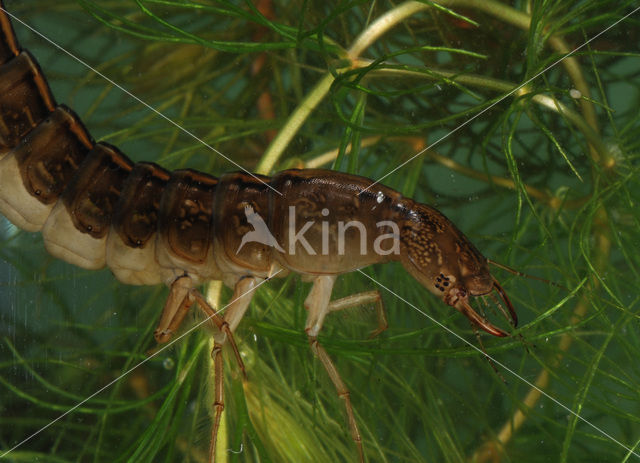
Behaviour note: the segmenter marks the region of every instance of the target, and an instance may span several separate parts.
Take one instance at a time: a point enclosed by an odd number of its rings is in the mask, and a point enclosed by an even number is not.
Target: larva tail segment
[[[3,64],[19,54],[21,50],[14,31],[9,17],[5,8],[2,0],[0,0],[0,64]]]
[[[0,159],[9,150],[16,147],[22,139],[55,109],[56,103],[45,78],[36,60],[27,51],[23,51],[0,66]]]

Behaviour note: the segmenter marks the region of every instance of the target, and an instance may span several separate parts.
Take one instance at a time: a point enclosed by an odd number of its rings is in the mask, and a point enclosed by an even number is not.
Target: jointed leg
[[[162,312],[160,320],[154,332],[154,337],[158,343],[163,343],[168,342],[179,327],[192,304],[188,297],[189,291],[194,287],[193,282],[189,276],[185,275],[174,280],[170,287],[170,291]]]
[[[191,297],[197,301],[199,306],[211,320],[216,324],[218,331],[214,333],[215,344],[221,347],[224,343],[228,340],[232,347],[235,356],[244,377],[246,378],[246,371],[235,342],[232,333],[240,322],[250,303],[257,283],[254,278],[248,277],[240,280],[235,284],[233,296],[224,313],[223,317],[218,316],[214,310],[207,302],[200,292],[192,288],[190,293]]]
[[[335,280],[335,276],[325,276],[316,277],[310,293],[305,301],[305,306],[308,310],[308,315],[305,328],[312,351],[320,360],[327,372],[336,389],[338,396],[344,400],[348,422],[352,437],[358,449],[360,462],[364,463],[364,456],[361,438],[355,418],[352,405],[350,399],[350,393],[341,378],[335,366],[324,348],[318,343],[317,336],[322,326],[325,317],[330,311],[329,302]],[[334,310],[341,310],[340,306],[336,305]]]
[[[215,463],[215,456],[217,439],[222,413],[224,409],[224,378],[222,350],[222,346],[214,339],[214,346],[211,354],[214,361],[215,387],[213,408],[214,414],[214,421],[211,432],[209,451],[209,463]]]
[[[245,379],[246,371],[232,334],[242,318],[250,303],[257,283],[256,279],[249,277],[240,279],[235,285],[232,299],[223,316],[219,316],[198,290],[194,288],[191,278],[186,275],[175,280],[171,285],[169,296],[163,310],[160,321],[154,333],[156,339],[159,343],[168,342],[179,327],[191,306],[196,302],[210,320],[217,326],[218,330],[214,335],[214,346],[211,353],[214,363],[215,376],[214,421],[212,429],[209,456],[210,462],[214,463],[217,436],[224,406],[224,395],[222,346],[228,340],[232,347],[237,361]]]
[[[224,377],[222,347],[228,339],[231,344],[245,378],[246,374],[245,369],[234,341],[232,333],[236,328],[247,309],[253,296],[257,281],[253,278],[248,277],[240,279],[236,284],[231,302],[226,309],[221,325],[217,325],[220,331],[214,335],[214,346],[211,354],[214,361],[215,380],[214,405],[213,403],[214,422],[212,427],[209,454],[209,462],[214,463],[218,432],[224,407]],[[214,311],[199,293],[196,299],[206,312],[210,311],[215,315]]]
[[[253,289],[257,283],[254,278],[242,278],[235,286],[232,301],[227,308],[224,317],[219,316],[198,290],[194,288],[191,278],[185,275],[176,279],[170,287],[170,292],[162,312],[161,318],[154,333],[155,340],[159,343],[168,342],[178,329],[194,302],[198,302],[198,305],[208,318],[217,326],[219,333],[214,334],[217,343],[221,345],[228,339],[233,349],[234,354],[243,373],[246,377],[245,369],[234,340],[232,334],[247,309],[252,297]]]

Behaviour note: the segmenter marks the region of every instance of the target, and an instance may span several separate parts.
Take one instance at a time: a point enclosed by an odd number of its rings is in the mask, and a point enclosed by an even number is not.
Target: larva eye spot
[[[453,286],[457,279],[452,275],[446,275],[441,271],[433,280],[433,287],[441,293],[447,293],[453,290],[460,291],[460,289]],[[443,298],[449,297],[447,294],[443,294]],[[463,290],[465,295],[466,295],[466,291]]]

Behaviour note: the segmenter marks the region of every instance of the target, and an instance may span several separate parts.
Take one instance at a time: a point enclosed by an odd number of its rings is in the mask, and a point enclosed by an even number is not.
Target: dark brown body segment
[[[162,245],[179,258],[196,265],[203,264],[207,259],[213,235],[213,205],[214,195],[218,181],[215,177],[189,169],[173,171],[163,192],[160,204],[159,227],[158,231]]]
[[[79,230],[88,233],[93,237],[97,239],[105,237],[110,228],[113,215],[125,181],[133,167],[133,163],[115,147],[104,143],[97,143],[89,153],[67,186],[62,196],[62,200],[71,216],[75,227]]]
[[[119,201],[116,205],[112,223],[114,231],[118,234],[123,243],[132,248],[143,248],[158,230],[158,217],[160,206],[160,199],[163,191],[170,177],[170,172],[153,163],[136,163],[124,183]]]
[[[264,176],[257,176],[262,182],[251,176],[241,172],[224,174],[220,179],[214,202],[216,259],[220,266],[233,270],[245,269],[258,272],[268,271],[272,262],[272,247],[266,244],[253,241],[242,240],[254,231],[256,227],[248,221],[254,213],[265,219],[269,216],[269,197],[271,192],[266,184],[270,179]]]
[[[35,127],[55,108],[56,104],[48,85],[35,59],[27,52],[22,52],[18,56],[2,65],[0,69],[0,153],[5,150],[16,146],[21,139],[25,135]]]
[[[34,129],[26,135],[21,143],[14,151],[25,187],[29,193],[44,204],[54,204],[73,178],[80,165],[94,145],[90,135],[73,112],[64,106],[59,106],[53,112]]]

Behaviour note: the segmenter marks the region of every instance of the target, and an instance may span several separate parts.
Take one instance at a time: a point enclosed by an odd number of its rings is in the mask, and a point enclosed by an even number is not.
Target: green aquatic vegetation
[[[196,140],[17,22],[15,27],[21,43],[37,57],[58,101],[73,107],[95,138],[115,144],[136,161],[152,161],[170,169],[190,167],[216,175],[242,168],[267,174],[290,167],[326,167],[367,176],[440,209],[492,260],[560,284],[562,288],[492,269],[515,305],[521,323],[509,339],[479,335],[494,364],[487,361],[467,320],[432,296],[396,264],[377,265],[339,278],[334,297],[377,288],[370,276],[403,299],[380,287],[391,326],[377,338],[367,339],[377,320],[371,306],[330,315],[320,337],[350,390],[368,462],[503,462],[636,461],[640,452],[638,289],[640,111],[638,13],[622,20],[636,5],[606,0],[553,2],[444,0],[436,2],[233,2],[160,0],[25,2],[5,0],[7,10],[196,136]],[[47,256],[39,235],[20,232],[5,221],[1,222],[0,266],[0,450],[7,450],[144,360],[141,365],[9,454],[6,461],[206,461],[213,383],[208,329],[199,329],[152,357],[154,331],[167,288],[123,286],[106,271],[83,271]],[[302,306],[311,285],[291,276],[262,285],[236,336],[249,376],[244,383],[232,355],[225,355],[226,406],[220,438],[221,462],[358,461],[346,424],[344,408],[321,364],[311,355],[303,330],[306,313]],[[499,324],[502,317],[488,300],[487,316]],[[232,294],[222,289],[221,307]],[[466,343],[428,317],[460,335]]]

